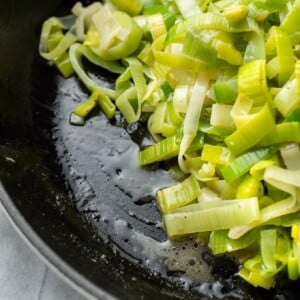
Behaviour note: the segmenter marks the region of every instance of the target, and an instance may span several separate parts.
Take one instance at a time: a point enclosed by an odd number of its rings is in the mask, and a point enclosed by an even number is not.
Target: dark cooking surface
[[[110,123],[100,112],[95,112],[84,127],[69,126],[68,116],[76,104],[89,96],[75,77],[64,80],[42,60],[36,57],[33,72],[29,67],[37,51],[37,38],[40,29],[37,17],[33,18],[41,10],[41,20],[51,6],[31,0],[35,8],[35,15],[29,7],[13,0],[9,11],[22,11],[21,22],[28,26],[18,32],[24,44],[23,51],[17,50],[15,42],[8,43],[0,50],[9,58],[11,46],[11,59],[3,60],[3,65],[10,63],[6,72],[4,67],[0,73],[0,88],[4,77],[7,82],[3,86],[4,99],[12,99],[0,107],[8,113],[0,116],[2,121],[1,129],[6,128],[1,136],[0,159],[0,177],[6,189],[23,216],[48,245],[74,268],[98,286],[123,299],[144,299],[197,298],[202,294],[209,298],[248,299],[298,299],[296,287],[297,283],[291,285],[290,292],[278,290],[269,292],[250,287],[234,276],[237,266],[229,259],[213,257],[199,239],[170,243],[161,228],[161,219],[153,197],[157,188],[170,184],[172,180],[164,169],[142,170],[134,166],[138,147],[149,142],[143,125],[127,125],[119,115]],[[91,67],[91,75],[104,84],[111,84],[112,78],[102,70],[96,72]],[[11,68],[14,55],[19,68]],[[31,28],[28,24],[29,20],[39,26]],[[97,296],[101,294],[94,290],[89,290]],[[20,27],[13,26],[14,33]],[[70,8],[72,1],[66,1]],[[14,116],[16,117],[11,119],[4,116]],[[65,274],[73,279],[72,274]],[[4,34],[8,39],[10,34]]]

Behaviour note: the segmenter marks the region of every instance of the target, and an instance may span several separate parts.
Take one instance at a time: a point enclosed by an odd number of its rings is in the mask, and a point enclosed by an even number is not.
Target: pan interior
[[[161,216],[155,202],[155,194],[158,189],[174,183],[166,165],[157,165],[147,168],[140,168],[137,164],[138,150],[152,142],[146,128],[146,124],[140,123],[128,125],[119,112],[110,122],[100,110],[93,113],[82,127],[70,125],[69,120],[70,114],[79,103],[88,98],[89,94],[76,77],[64,79],[52,68],[47,65],[40,59],[36,66],[34,80],[35,84],[34,95],[37,111],[43,109],[43,114],[36,114],[35,122],[42,127],[47,119],[51,138],[48,142],[54,147],[61,173],[71,194],[71,201],[76,211],[92,228],[96,237],[111,249],[113,253],[142,268],[146,273],[159,278],[167,284],[191,295],[199,295],[225,299],[251,299],[253,293],[257,299],[265,298],[265,291],[253,289],[235,276],[238,269],[237,264],[227,257],[214,257],[205,245],[205,235],[190,236],[177,240],[170,241],[165,235],[161,221]],[[114,78],[104,70],[92,66],[85,62],[90,76],[102,86],[113,87]],[[283,291],[279,290],[271,293],[283,295]],[[45,99],[45,90],[49,92]]]
[[[69,115],[78,103],[88,98],[89,94],[75,76],[68,79],[62,78],[55,69],[36,56],[33,64],[31,60],[36,55],[40,21],[48,15],[61,15],[68,11],[74,3],[70,0],[64,1],[64,9],[54,12],[55,2],[45,1],[48,5],[36,0],[7,2],[5,13],[22,12],[21,23],[26,24],[23,31],[18,33],[24,44],[24,54],[20,57],[14,34],[16,28],[8,20],[4,36],[8,39],[14,36],[13,43],[7,43],[0,49],[0,53],[11,59],[1,60],[0,85],[3,92],[1,107],[10,121],[10,129],[1,125],[6,131],[1,137],[0,158],[0,178],[14,203],[26,220],[48,245],[73,267],[95,284],[122,299],[197,299],[201,298],[230,299],[265,299],[269,297],[276,299],[297,299],[296,284],[269,292],[252,288],[235,276],[238,267],[232,260],[225,257],[214,257],[205,246],[205,236],[194,236],[175,241],[168,240],[162,228],[161,217],[155,203],[155,193],[159,188],[169,185],[173,182],[166,165],[143,169],[136,166],[137,150],[151,142],[143,123],[128,125],[119,113],[109,122],[99,110],[92,114],[83,128],[69,125]],[[102,85],[112,86],[114,78],[105,71],[86,64],[89,74]],[[12,60],[18,61],[18,70],[12,69]],[[20,74],[9,81],[10,73]],[[29,127],[33,130],[22,130]]]

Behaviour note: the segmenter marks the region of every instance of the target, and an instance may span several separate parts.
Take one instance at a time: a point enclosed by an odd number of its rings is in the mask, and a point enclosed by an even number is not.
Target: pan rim
[[[53,250],[47,244],[35,231],[26,220],[18,209],[5,189],[1,181],[0,182],[0,204],[4,212],[17,232],[42,260],[57,274],[68,284],[82,295],[90,299],[116,300],[117,298],[99,287],[87,279],[81,274],[66,262]]]

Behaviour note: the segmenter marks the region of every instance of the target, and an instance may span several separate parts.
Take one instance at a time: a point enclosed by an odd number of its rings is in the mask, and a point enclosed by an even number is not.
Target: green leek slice
[[[201,192],[198,180],[192,175],[186,179],[182,182],[172,186],[163,189],[158,191],[157,196],[157,200],[160,208],[163,213],[166,213],[178,208],[185,206],[195,200],[199,196]]]
[[[268,104],[265,104],[261,110],[257,113],[255,115],[252,119],[248,121],[245,125],[238,129],[224,140],[229,149],[236,155],[241,153],[247,150],[255,145],[263,139],[268,133],[272,131],[275,126],[275,121],[272,113],[270,109]],[[257,130],[257,128],[264,128],[264,130]]]
[[[169,236],[172,236],[217,230],[227,229],[232,227],[250,223],[259,220],[260,215],[257,198],[249,198],[242,201],[238,200],[228,200],[205,203],[193,204],[175,210],[170,213],[165,214],[163,219],[166,230]],[[226,214],[226,218],[222,217]]]
[[[208,246],[212,249],[213,253],[218,254],[222,254],[228,252],[233,252],[239,250],[244,249],[248,247],[254,243],[259,239],[259,230],[258,229],[254,230],[253,230],[245,235],[238,239],[230,239],[228,236],[228,230],[222,230],[214,231],[211,233]]]
[[[221,171],[224,178],[228,183],[232,182],[248,172],[253,165],[254,165],[263,159],[265,159],[271,157],[277,149],[273,147],[266,147],[260,149],[251,151],[244,154],[240,156],[223,168]]]
[[[139,165],[142,166],[156,162],[168,159],[177,156],[179,152],[180,147],[180,143],[178,140],[177,136],[172,136],[174,137],[167,138],[153,145],[146,148],[139,153]]]

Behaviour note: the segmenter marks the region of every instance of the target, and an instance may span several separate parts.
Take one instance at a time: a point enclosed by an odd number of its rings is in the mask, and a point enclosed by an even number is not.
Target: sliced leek
[[[144,122],[147,126],[154,143],[140,150],[137,162],[141,168],[150,164],[152,168],[162,165],[167,166],[178,182],[156,192],[157,205],[161,212],[167,235],[172,238],[182,235],[193,235],[198,238],[198,232],[210,232],[208,245],[215,254],[233,252],[242,265],[238,274],[252,285],[268,289],[275,286],[278,273],[285,272],[292,281],[300,278],[300,111],[300,27],[299,22],[300,0],[240,0],[194,1],[178,0],[119,0],[108,0],[101,2],[95,2],[85,7],[79,2],[74,5],[71,16],[63,17],[51,17],[43,23],[40,39],[39,51],[41,56],[56,67],[64,77],[77,76],[90,94],[85,101],[79,104],[70,115],[70,124],[82,125],[97,113],[97,107],[110,119],[115,118],[115,110],[119,110],[127,123]],[[98,67],[100,73],[103,69],[117,75],[113,85],[101,86],[90,74],[86,61]]]
[[[182,208],[179,208],[171,212],[164,215],[164,225],[169,236],[172,236],[217,230],[227,229],[236,226],[248,224],[259,220],[260,215],[259,212],[258,202],[257,198],[249,198],[242,201],[238,200],[227,200],[195,204],[191,204]],[[225,214],[227,218],[223,218]]]

